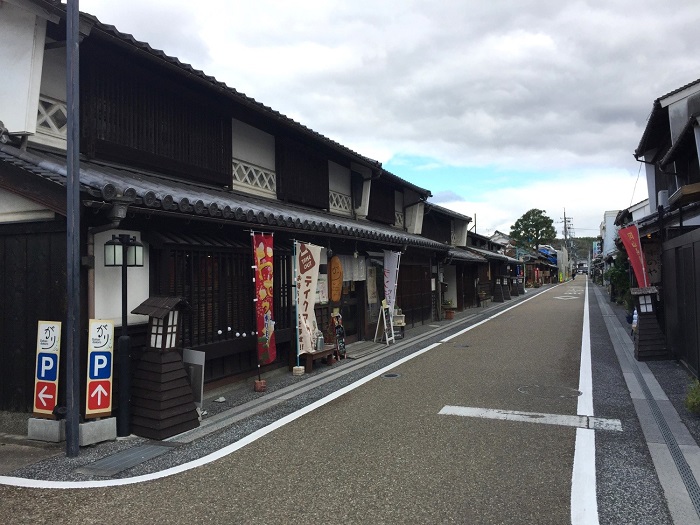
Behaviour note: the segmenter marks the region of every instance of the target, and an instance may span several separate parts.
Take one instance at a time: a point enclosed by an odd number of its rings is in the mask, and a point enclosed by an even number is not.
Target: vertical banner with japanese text
[[[253,250],[255,277],[255,304],[257,335],[257,351],[259,364],[264,365],[271,363],[276,359],[276,348],[274,334],[273,295],[273,234],[259,233],[252,232],[251,236],[253,241]]]
[[[390,315],[393,315],[394,307],[396,296],[396,289],[398,281],[398,276],[401,252],[395,252],[384,250],[384,289],[385,297],[389,309]]]
[[[314,351],[314,336],[317,326],[314,310],[317,283],[318,279],[321,247],[313,244],[295,242],[296,292],[298,333],[298,354]]]
[[[639,287],[647,287],[651,285],[645,259],[644,252],[642,251],[638,229],[636,223],[619,230],[618,234],[625,247],[627,254],[637,280]]]

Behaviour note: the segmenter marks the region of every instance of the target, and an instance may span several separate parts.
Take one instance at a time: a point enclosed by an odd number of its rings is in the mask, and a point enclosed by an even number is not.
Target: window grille
[[[235,188],[238,184],[246,189],[251,189],[258,193],[263,193],[275,197],[276,195],[276,176],[274,172],[233,158],[233,183]]]
[[[167,248],[167,266],[161,268],[167,274],[156,281],[164,282],[165,289],[156,292],[185,298],[192,309],[182,311],[181,347],[192,347],[241,337],[245,333],[249,338],[256,327],[253,299],[255,295],[253,279],[254,275],[251,249],[242,248],[235,250],[215,250],[203,248],[178,247]],[[290,327],[292,316],[291,259],[288,253],[275,253],[274,264],[274,313],[276,330]]]
[[[394,225],[397,227],[403,228],[404,226],[404,213],[399,211],[395,211],[395,220]]]
[[[647,296],[643,295],[639,297],[640,307],[640,311],[641,313],[645,313],[652,312],[653,310],[652,305],[652,301],[651,296]]]
[[[329,193],[330,211],[340,213],[346,215],[352,215],[352,200],[350,195],[343,194],[329,189]]]
[[[67,107],[65,102],[64,102],[41,95],[39,101],[37,121],[37,132],[42,133],[56,137],[66,139],[67,131]]]

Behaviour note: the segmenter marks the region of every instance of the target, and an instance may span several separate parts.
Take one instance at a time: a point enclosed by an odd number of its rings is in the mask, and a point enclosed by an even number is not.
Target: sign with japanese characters
[[[36,367],[34,397],[34,413],[38,415],[51,416],[57,403],[60,355],[61,329],[61,322],[53,321],[39,321],[37,332]]]
[[[253,248],[255,279],[255,305],[257,328],[257,342],[258,360],[261,365],[269,364],[276,359],[276,348],[274,336],[273,297],[273,235],[269,233],[251,233]]]
[[[385,298],[388,305],[390,314],[394,313],[393,312],[397,288],[401,253],[384,250],[384,286]]]
[[[313,340],[317,325],[314,311],[321,247],[312,244],[295,242],[296,291],[298,334],[298,353],[314,352]]]
[[[88,358],[85,418],[105,417],[111,415],[112,405],[112,382],[114,325],[112,320],[103,320],[91,319],[89,323]]]
[[[633,269],[639,288],[647,287],[651,285],[646,265],[645,257],[641,245],[638,229],[636,223],[619,230],[618,234],[626,250],[628,257]]]

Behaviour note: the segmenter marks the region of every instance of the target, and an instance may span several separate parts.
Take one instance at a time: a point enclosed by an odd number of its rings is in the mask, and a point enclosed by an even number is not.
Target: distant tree
[[[513,240],[518,244],[537,251],[542,244],[550,244],[554,242],[556,238],[556,231],[553,225],[553,220],[545,215],[545,210],[535,209],[531,209],[518,219],[511,228],[510,235]]]

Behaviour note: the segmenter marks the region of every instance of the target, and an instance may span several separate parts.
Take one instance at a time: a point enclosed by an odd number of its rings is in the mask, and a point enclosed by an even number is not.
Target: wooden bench
[[[306,352],[299,355],[300,362],[304,361],[305,370],[306,374],[312,372],[313,368],[313,361],[326,357],[333,355],[336,351],[335,345],[324,345],[324,349],[319,351],[311,352]]]

